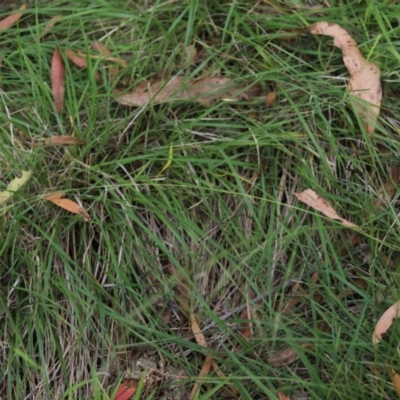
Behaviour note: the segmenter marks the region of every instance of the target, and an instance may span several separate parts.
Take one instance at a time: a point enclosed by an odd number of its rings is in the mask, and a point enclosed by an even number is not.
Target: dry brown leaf
[[[288,365],[299,359],[297,352],[294,348],[288,348],[276,354],[268,357],[268,362],[274,367],[280,367]],[[312,350],[314,347],[312,343],[305,343],[300,346],[304,349]]]
[[[183,78],[175,76],[167,82],[160,80],[152,80],[143,82],[136,86],[132,93],[120,95],[115,100],[124,105],[142,107],[151,101],[153,104],[167,101],[186,100],[195,101],[205,106],[209,106],[215,102],[223,99],[231,101],[246,100],[250,99],[259,93],[259,87],[248,88],[235,86],[231,79],[217,76],[215,77],[207,77],[185,82]]]
[[[9,28],[13,25],[22,17],[23,13],[21,12],[19,13],[15,13],[11,15],[10,15],[2,20],[0,20],[0,30],[4,30]],[[21,11],[25,10],[26,9],[26,5],[22,5],[19,9]]]
[[[200,345],[206,347],[208,347],[204,336],[202,333],[196,318],[192,312],[190,315],[191,328],[195,338],[196,342]]]
[[[206,357],[205,361],[199,374],[199,382],[196,382],[193,387],[190,394],[190,398],[191,400],[194,399],[199,388],[200,387],[201,379],[202,378],[206,377],[208,374],[212,365],[213,358],[211,357]]]
[[[340,222],[345,226],[350,227],[358,227],[357,225],[342,218],[335,211],[324,198],[311,189],[307,189],[300,193],[294,193],[295,196],[302,202],[312,208],[320,212],[327,217],[336,220]]]
[[[244,309],[241,315],[240,319],[246,320],[246,321],[241,323],[241,326],[240,333],[243,337],[247,339],[251,337],[253,333],[253,330],[251,320],[251,314],[250,310],[247,308],[245,309]]]
[[[85,54],[83,57],[78,55],[77,53],[71,50],[67,50],[66,53],[67,58],[76,65],[81,68],[87,68],[88,65]]]
[[[268,357],[268,362],[274,367],[279,367],[291,364],[299,358],[295,349],[293,348],[287,348],[279,353],[272,356]]]
[[[61,146],[80,145],[85,145],[87,141],[71,136],[52,136],[47,139],[46,138],[45,145],[48,146]]]
[[[91,44],[94,49],[102,56],[104,57],[108,57],[111,56],[111,53],[106,46],[102,43],[97,41],[93,41]]]
[[[334,45],[342,50],[343,59],[344,63],[350,74],[348,86],[350,92],[354,97],[354,109],[364,123],[368,133],[371,134],[374,132],[377,118],[379,113],[382,95],[382,90],[380,80],[380,68],[375,64],[366,60],[359,49],[356,42],[346,30],[337,24],[326,22],[318,22],[308,27],[308,30],[315,35],[327,35],[334,38]]]
[[[400,396],[400,375],[392,368],[390,368],[389,371],[392,383],[398,395]]]
[[[392,324],[394,319],[400,317],[400,301],[397,301],[385,311],[378,321],[375,327],[373,334],[372,340],[374,344],[378,344],[381,340],[384,333],[389,329]]]
[[[43,37],[49,33],[54,26],[58,20],[62,18],[62,15],[56,15],[56,16],[51,18],[45,27],[42,33],[42,34],[39,35],[39,39],[43,38]]]
[[[100,58],[117,64],[119,65],[113,65],[109,67],[109,77],[110,81],[115,81],[120,72],[119,66],[121,66],[123,69],[126,68],[127,64],[125,60],[118,58],[112,57],[111,53],[108,49],[104,44],[100,42],[96,41],[92,42],[92,47],[101,55],[99,56],[95,56],[93,57]]]
[[[31,147],[36,147],[55,146],[62,146],[81,145],[85,145],[87,141],[80,139],[79,139],[73,136],[52,136],[48,138],[44,141],[44,142],[31,144]]]
[[[268,107],[270,106],[275,102],[276,98],[276,92],[269,92],[268,94],[267,92],[266,99],[266,106]]]
[[[55,108],[58,113],[62,112],[63,103],[65,88],[64,82],[65,78],[65,70],[61,54],[58,48],[55,48],[52,59],[51,66],[51,71],[52,91]]]
[[[136,380],[132,379],[127,379],[126,381],[122,382],[118,388],[113,400],[130,400],[135,393],[138,386],[138,382]]]
[[[75,202],[71,200],[61,198],[66,194],[63,192],[56,192],[44,196],[45,199],[68,211],[72,213],[79,214],[87,221],[91,219],[89,215],[86,211],[85,209]]]
[[[97,55],[89,54],[88,57],[92,59],[99,59],[119,64],[123,67],[126,67],[127,64],[126,61],[116,57],[108,56],[106,57],[102,55]],[[82,58],[86,57],[86,54],[81,51],[77,51],[77,56]]]
[[[200,386],[201,382],[201,378],[207,376],[212,365],[213,361],[212,357],[207,356],[204,363],[202,368],[199,374],[199,381],[195,383],[190,394],[190,399],[194,398]],[[190,318],[191,328],[197,343],[202,346],[207,347],[207,344],[204,336],[202,333],[196,318],[192,312]]]
[[[290,397],[286,396],[284,393],[280,392],[277,393],[278,395],[279,400],[291,400]]]

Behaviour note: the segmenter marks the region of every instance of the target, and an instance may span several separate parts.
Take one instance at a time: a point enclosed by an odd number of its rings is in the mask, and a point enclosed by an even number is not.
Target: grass
[[[241,399],[277,399],[279,391],[294,399],[392,399],[395,395],[386,367],[398,367],[397,326],[376,352],[370,342],[374,325],[385,309],[398,299],[399,283],[397,265],[400,244],[397,192],[380,208],[375,200],[396,165],[399,152],[399,6],[394,2],[321,2],[322,8],[315,9],[313,2],[286,1],[178,2],[76,1],[49,1],[29,7],[17,25],[0,33],[1,59],[0,157],[1,189],[23,170],[32,170],[32,179],[6,204],[14,206],[0,214],[0,286],[0,396],[4,398],[56,399],[108,399],[127,369],[134,370],[143,357],[163,365],[167,374],[185,376],[178,382],[148,373],[137,398],[188,398],[208,351],[196,343],[187,318],[187,306],[197,319],[224,378],[211,370],[197,395],[197,399],[222,399],[233,386]],[[162,73],[192,77],[220,74],[238,81],[262,84],[265,93],[276,89],[278,99],[268,108],[263,97],[240,103],[219,102],[208,108],[187,102],[151,105],[138,109],[121,106],[112,99],[117,82],[109,81],[103,63],[92,59],[86,71],[66,62],[66,89],[63,115],[56,115],[51,97],[50,62],[54,47],[91,52],[90,41],[102,40],[114,54],[128,61],[128,67],[121,77],[132,88],[139,82]],[[374,135],[369,137],[347,105],[346,74],[340,52],[329,38],[293,34],[294,30],[317,21],[338,22],[352,33],[364,54],[381,67],[384,93],[379,125]],[[339,214],[362,227],[362,235],[322,216],[298,202],[294,193],[310,187],[330,201]],[[88,222],[45,201],[42,195],[58,190],[84,205],[93,219]],[[29,147],[24,141],[71,134],[87,141],[86,147]],[[195,44],[199,54],[193,66],[185,66],[185,47]],[[245,340],[241,334],[247,308],[251,310],[252,335]],[[37,39],[49,19],[59,14],[63,16],[45,38]],[[294,349],[294,361],[276,362],[277,354]],[[95,81],[95,71],[100,71],[104,82]],[[3,6],[5,17],[12,7]],[[255,306],[250,298],[261,297]]]

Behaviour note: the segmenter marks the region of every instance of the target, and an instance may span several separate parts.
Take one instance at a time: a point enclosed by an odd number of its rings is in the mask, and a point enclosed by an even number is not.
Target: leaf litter
[[[320,212],[327,217],[331,219],[336,220],[343,224],[344,226],[348,227],[359,228],[355,223],[350,222],[343,218],[341,218],[328,202],[328,201],[311,189],[307,189],[300,193],[294,193],[295,196],[302,202],[312,208]]]
[[[129,94],[117,95],[117,101],[124,105],[142,107],[150,102],[155,103],[170,101],[188,100],[197,102],[205,106],[209,106],[220,100],[232,101],[249,100],[261,93],[258,85],[249,88],[245,85],[234,84],[231,79],[218,76],[185,80],[179,77],[174,77],[170,80],[160,79],[147,80],[141,83]],[[356,43],[345,30],[336,24],[318,23],[309,27],[310,32],[314,34],[325,34],[334,37],[334,45],[342,49],[344,62],[351,75],[348,87],[352,95],[357,97],[364,102],[355,103],[355,108],[361,119],[367,120],[366,125],[368,133],[372,134],[379,110],[382,92],[380,88],[379,76],[380,72],[378,67],[374,64],[366,61],[359,50]],[[307,188],[303,193],[294,193],[299,200],[310,206],[330,218],[340,221],[343,225],[353,227],[358,226],[340,217],[324,198]],[[57,112],[61,112],[62,108],[64,91],[64,72],[60,51],[56,48],[53,55],[52,64],[52,86],[54,102]],[[113,62],[125,68],[127,62],[111,56],[111,52],[100,42],[93,42],[92,46],[100,54],[95,56],[67,50],[66,57],[81,68],[88,68],[87,57]],[[64,192],[57,192],[45,196],[45,199],[73,213],[82,215],[84,219],[88,221],[90,217],[84,208],[69,199],[63,199]],[[294,349],[287,349],[275,357],[268,358],[271,365],[278,366],[287,365],[299,357]],[[52,136],[44,142],[44,146],[84,144],[87,143],[71,136]],[[119,386],[115,399],[128,399],[134,394],[136,382],[132,387],[128,381]],[[207,345],[195,317],[190,315],[192,329],[198,343],[207,348]],[[30,177],[30,171],[23,171],[23,177],[14,179],[10,184],[8,190],[18,190]],[[211,357],[207,356],[200,374],[199,378],[206,376],[211,367],[222,373]],[[186,68],[196,56],[196,48],[188,46]],[[272,105],[275,100],[276,93],[272,92],[266,96],[266,106]],[[243,325],[243,333],[245,337],[251,335],[250,325]],[[23,14],[19,12],[5,19],[18,16],[10,26],[18,20]],[[301,346],[304,350],[310,349],[311,345],[306,343]],[[12,193],[3,201],[1,196],[6,192],[0,192],[0,203],[11,197]],[[372,103],[373,107],[367,106],[364,101]],[[1,25],[5,20],[0,22],[0,29],[6,29]]]
[[[3,204],[13,196],[15,192],[16,192],[24,185],[25,185],[31,176],[32,171],[22,171],[21,173],[21,177],[19,178],[15,178],[8,184],[7,189],[8,190],[2,191],[0,193],[0,205]]]
[[[394,320],[400,317],[400,301],[397,301],[388,308],[382,315],[376,324],[372,337],[372,341],[375,346],[378,345],[383,338],[383,336],[389,329],[392,325]],[[389,368],[389,372],[390,378],[397,393],[400,397],[400,376],[393,368]]]
[[[53,203],[59,207],[64,209],[72,213],[78,214],[82,216],[86,221],[90,221],[90,217],[86,210],[81,206],[75,202],[71,200],[62,198],[65,194],[65,192],[59,191],[60,192],[56,192],[45,195],[44,198],[49,201]]]
[[[51,65],[51,73],[52,91],[55,109],[56,109],[57,113],[61,113],[63,105],[65,89],[65,69],[61,54],[58,48],[56,47],[53,54]]]
[[[116,99],[120,104],[130,106],[143,107],[150,102],[153,104],[169,101],[177,101],[188,100],[197,102],[204,106],[210,106],[218,100],[233,101],[249,100],[260,94],[261,90],[259,84],[252,87],[235,84],[232,79],[218,76],[187,80],[178,76],[176,76],[167,81],[162,79],[156,80],[155,79],[142,82],[130,93],[117,96]]]
[[[0,30],[5,30],[9,28],[15,24],[23,15],[25,13],[21,12],[12,14],[2,20],[0,20]],[[22,5],[19,9],[20,11],[24,11],[26,9],[26,5]]]
[[[327,35],[333,37],[335,46],[342,50],[343,59],[344,63],[350,74],[350,78],[348,84],[348,88],[353,99],[352,103],[354,108],[360,119],[364,122],[367,131],[370,135],[374,132],[377,118],[379,113],[382,96],[382,90],[380,80],[380,68],[374,63],[367,61],[359,49],[356,42],[346,30],[337,24],[326,22],[319,22],[306,27],[313,35]]]

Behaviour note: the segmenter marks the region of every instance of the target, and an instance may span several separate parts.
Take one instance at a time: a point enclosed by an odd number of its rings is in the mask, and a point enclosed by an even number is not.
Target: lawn
[[[391,1],[247,1],[84,0],[77,2],[51,0],[30,2],[15,25],[0,31],[0,192],[24,171],[31,171],[31,177],[0,208],[0,399],[128,399],[114,393],[123,380],[137,387],[134,399],[394,399],[397,395],[390,368],[400,371],[398,351],[399,327],[395,322],[379,347],[371,344],[375,324],[386,309],[399,299],[400,222],[398,196],[400,142],[399,3]],[[304,27],[322,20],[339,24],[353,36],[365,58],[379,66],[384,97],[374,134],[368,134],[361,118],[351,108],[347,86],[349,74],[331,37],[311,35]],[[220,97],[206,105],[192,99],[167,98],[138,107],[123,105],[117,96],[133,92],[139,83],[179,77],[187,81],[218,76],[227,78],[241,87],[258,88],[259,93],[243,98]],[[62,111],[57,113],[52,96],[51,66],[54,49],[59,49],[65,68],[65,93]],[[327,217],[299,201],[295,194],[311,188],[356,228]],[[74,214],[47,200],[46,195],[60,191],[87,212]],[[126,62],[126,68],[98,56],[92,42],[103,42],[114,59]],[[67,146],[48,144],[52,136],[71,136],[82,142]],[[82,53],[87,66],[79,67],[66,58],[68,50]],[[3,1],[0,19],[6,18],[21,5]]]

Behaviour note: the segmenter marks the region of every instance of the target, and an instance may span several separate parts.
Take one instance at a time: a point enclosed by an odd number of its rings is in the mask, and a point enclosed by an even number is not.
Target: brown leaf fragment
[[[15,13],[10,15],[2,20],[0,20],[0,30],[4,30],[9,28],[13,25],[22,17],[23,13],[21,12],[17,13]],[[26,9],[26,5],[22,5],[19,9],[21,11],[25,10]]]
[[[315,35],[327,35],[333,37],[335,46],[342,50],[343,59],[344,63],[350,74],[350,79],[348,84],[348,88],[353,99],[352,103],[355,111],[363,122],[368,133],[372,134],[375,129],[376,122],[380,109],[382,94],[380,79],[380,68],[375,64],[366,60],[359,49],[356,42],[346,30],[337,24],[326,22],[319,22],[307,27],[310,32]]]
[[[58,20],[62,18],[62,15],[57,15],[53,17],[49,20],[43,31],[39,36],[38,39],[40,39],[42,38],[49,33],[54,26]]]
[[[294,348],[288,348],[272,356],[268,357],[268,361],[271,366],[275,367],[279,367],[288,365],[299,359],[299,356]],[[311,343],[305,343],[300,346],[304,349],[310,350],[314,348],[313,344]]]
[[[123,382],[122,382],[118,388],[113,400],[130,400],[135,393],[137,388],[138,388],[138,383],[136,380],[132,379],[128,379]]]
[[[286,396],[284,393],[280,392],[277,393],[278,395],[279,400],[291,400],[290,397]]]
[[[394,387],[398,395],[400,396],[400,375],[392,368],[390,368],[389,371],[391,380]]]
[[[72,50],[67,50],[66,53],[67,58],[76,65],[81,68],[87,68],[88,64],[87,63],[86,56],[80,56],[75,52]]]
[[[111,56],[111,52],[108,49],[102,42],[94,41],[91,44],[94,49],[102,56],[104,57],[108,57]]]
[[[61,54],[58,48],[55,48],[52,59],[51,66],[51,71],[52,91],[55,108],[58,113],[62,112],[63,103],[65,88],[65,70]]]
[[[210,370],[213,361],[212,357],[206,357],[206,358],[203,365],[198,377],[199,377],[199,381],[194,384],[192,389],[190,393],[190,398],[191,400],[195,398],[197,391],[199,390],[202,379],[207,376]]]
[[[397,301],[385,311],[378,321],[375,327],[373,334],[372,340],[374,344],[378,344],[381,341],[382,337],[392,325],[394,319],[400,317],[400,301]]]
[[[32,147],[36,147],[55,146],[62,146],[81,145],[85,145],[86,141],[75,137],[73,136],[56,136],[56,135],[48,138],[43,142],[39,143],[35,143],[30,146]]]
[[[266,106],[268,107],[270,106],[275,102],[276,98],[276,92],[269,92],[268,94],[267,92],[266,99]]]
[[[61,198],[66,194],[63,192],[53,192],[55,193],[51,193],[44,196],[45,199],[53,203],[59,207],[64,209],[72,213],[79,214],[87,221],[91,219],[89,215],[86,211],[85,209],[75,202],[71,200]]]
[[[89,57],[91,59],[100,59],[106,61],[112,62],[120,65],[125,68],[127,64],[125,60],[115,57],[109,56],[97,55],[89,54],[88,58]],[[83,58],[86,57],[86,54],[80,51],[78,51],[77,54],[78,56]]]
[[[183,65],[184,68],[188,68],[189,66],[193,64],[196,59],[197,55],[197,51],[195,46],[193,45],[187,45],[185,49],[185,57]]]
[[[208,77],[186,81],[180,77],[176,76],[168,81],[156,80],[151,80],[143,82],[136,86],[133,92],[128,94],[120,95],[115,100],[124,105],[142,107],[151,102],[154,104],[169,101],[186,100],[195,101],[205,106],[209,106],[215,102],[221,100],[231,101],[248,100],[256,96],[259,92],[260,88],[256,86],[252,88],[246,88],[242,86],[235,85],[231,79],[217,76],[215,77]]]
[[[320,212],[327,217],[340,222],[345,226],[350,227],[358,227],[355,223],[350,222],[345,219],[340,217],[324,198],[311,189],[307,189],[300,193],[294,193],[295,196],[302,202],[312,208]]]
[[[116,57],[112,57],[111,53],[108,49],[103,43],[96,41],[91,43],[93,48],[101,55],[99,56],[89,56],[92,58],[100,58],[113,63],[118,64],[109,66],[109,78],[111,82],[115,81],[120,72],[119,66],[125,69],[127,65],[126,61],[122,59]]]

